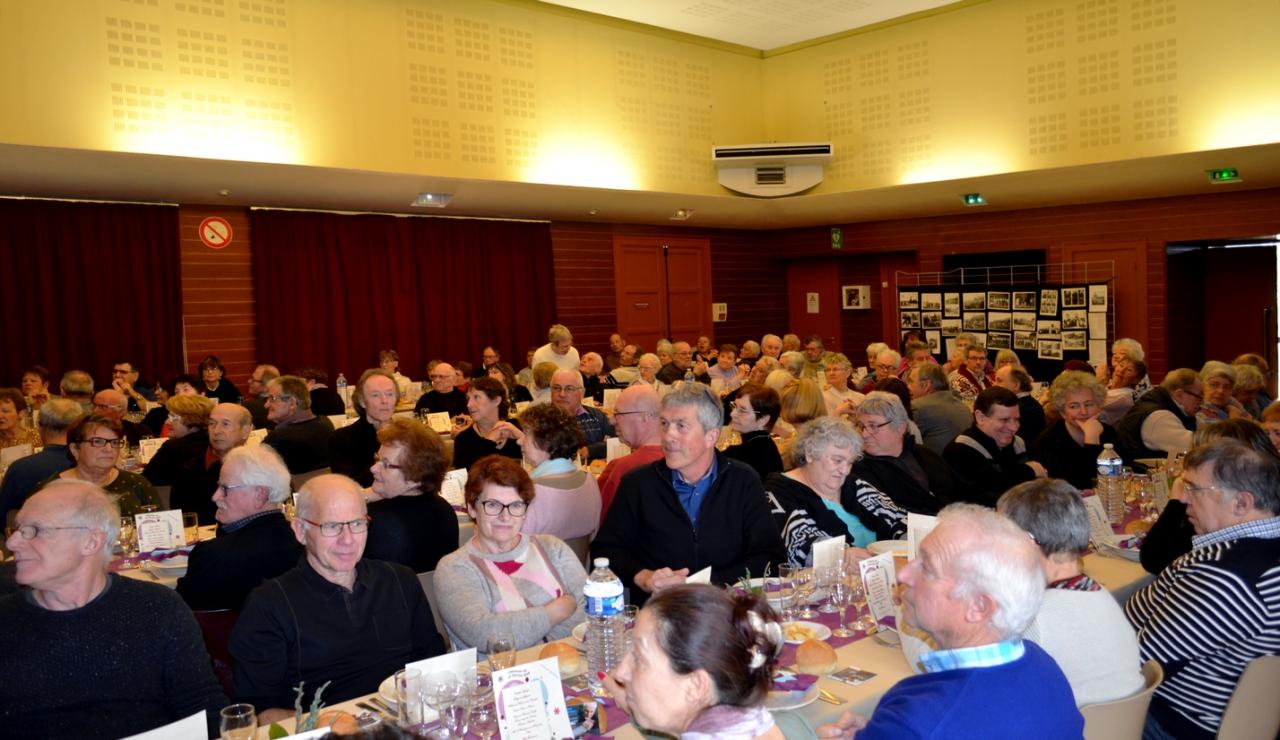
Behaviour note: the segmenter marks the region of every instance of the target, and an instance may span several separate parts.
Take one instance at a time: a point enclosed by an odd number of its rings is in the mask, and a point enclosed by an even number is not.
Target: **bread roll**
[[[583,657],[573,646],[560,642],[552,642],[544,646],[538,655],[540,660],[556,656],[559,662],[559,669],[561,677],[567,677],[577,673],[581,670]]]
[[[354,734],[360,731],[359,721],[351,714],[337,709],[326,709],[321,712],[317,720],[316,729],[329,728],[334,735],[341,735]]]
[[[833,671],[837,664],[837,658],[835,650],[825,642],[815,639],[809,639],[799,645],[796,651],[796,665],[799,672],[816,675],[824,675]]]

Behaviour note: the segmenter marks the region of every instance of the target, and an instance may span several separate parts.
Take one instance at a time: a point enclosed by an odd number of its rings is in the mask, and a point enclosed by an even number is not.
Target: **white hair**
[[[889,349],[889,346],[883,342],[875,342],[868,345],[866,349],[866,353],[869,359],[873,361],[877,358],[881,352]]]
[[[269,502],[276,504],[283,503],[291,492],[291,476],[281,456],[271,447],[267,445],[241,446],[233,449],[223,458],[222,467],[233,469],[237,474],[239,485],[261,487],[267,491]]]
[[[1016,638],[1025,631],[1039,610],[1045,587],[1045,578],[1039,549],[1025,531],[1010,519],[988,508],[972,504],[958,503],[947,506],[939,515],[940,523],[952,523],[968,528],[972,540],[950,557],[948,567],[956,585],[952,595],[956,598],[965,598],[979,593],[988,595],[996,604],[989,625],[1004,639]]]
[[[780,368],[770,371],[763,384],[771,388],[780,393],[789,384],[796,379],[787,369]]]
[[[789,371],[793,377],[798,377],[803,369],[806,361],[805,357],[801,352],[792,350],[784,352],[780,355],[779,360],[783,368]]]
[[[1136,340],[1129,338],[1120,338],[1115,341],[1112,346],[1112,352],[1121,352],[1131,360],[1138,362],[1143,361],[1145,356],[1144,350],[1141,344]]]

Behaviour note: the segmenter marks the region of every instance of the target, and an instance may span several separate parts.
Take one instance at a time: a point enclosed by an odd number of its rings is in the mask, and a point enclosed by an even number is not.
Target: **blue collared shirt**
[[[1215,531],[1192,537],[1192,546],[1196,548],[1237,539],[1248,538],[1273,539],[1280,538],[1280,517],[1271,517],[1226,527]]]
[[[243,528],[253,521],[269,515],[281,513],[279,508],[274,508],[257,512],[244,517],[234,522],[227,524],[222,524],[219,528],[222,533],[231,533]]]
[[[948,670],[967,668],[992,667],[1006,664],[1020,659],[1026,650],[1021,639],[1016,639],[980,646],[924,652],[918,657],[924,673],[935,673]]]
[[[695,529],[697,528],[697,514],[705,497],[716,477],[718,470],[718,458],[713,455],[711,465],[706,474],[701,479],[694,483],[687,482],[678,470],[671,470],[671,480],[681,505],[686,512]]]

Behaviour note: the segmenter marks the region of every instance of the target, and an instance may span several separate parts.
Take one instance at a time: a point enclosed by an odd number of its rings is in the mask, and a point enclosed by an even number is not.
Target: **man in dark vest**
[[[1193,369],[1179,368],[1169,372],[1159,386],[1142,396],[1115,426],[1121,445],[1120,453],[1125,460],[1164,457],[1170,452],[1185,451],[1191,447],[1192,435],[1196,427],[1195,416],[1203,401],[1204,386],[1198,374]]]

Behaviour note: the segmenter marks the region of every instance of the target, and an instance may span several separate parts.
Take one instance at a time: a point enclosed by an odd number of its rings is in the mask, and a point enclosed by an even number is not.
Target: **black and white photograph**
[[[899,308],[902,310],[915,310],[919,308],[919,292],[899,292]]]
[[[919,312],[905,311],[901,313],[900,326],[903,329],[917,329],[921,328],[921,317]]]
[[[1018,291],[1012,293],[1012,306],[1014,310],[1027,310],[1034,311],[1036,308],[1036,291]]]
[[[922,328],[927,329],[940,329],[942,322],[942,314],[935,311],[933,312],[922,312]]]
[[[956,336],[963,332],[962,323],[959,318],[944,318],[940,327],[943,336]]]
[[[986,292],[981,292],[971,293],[967,292],[963,294],[963,307],[965,311],[980,311],[986,309]]]
[[[1037,333],[1041,339],[1049,338],[1050,339],[1056,339],[1060,338],[1061,332],[1061,322],[1057,320],[1039,320],[1037,323]]]
[[[1038,344],[1037,358],[1044,360],[1062,360],[1062,343],[1057,340],[1053,340],[1039,339]]]
[[[931,353],[937,355],[941,350],[941,337],[939,331],[925,331],[925,339],[928,344]]]
[[[1034,331],[1015,331],[1013,337],[1013,350],[1037,350],[1037,339]]]
[[[922,311],[942,311],[942,294],[930,292],[930,293],[920,293],[920,307]]]
[[[1088,290],[1089,292],[1089,305],[1088,310],[1091,312],[1106,312],[1108,305],[1108,287],[1105,283],[1100,285],[1090,285]]]
[[[963,327],[965,331],[982,331],[986,329],[986,314],[983,312],[972,312],[970,313],[965,313],[963,317]]]
[[[1011,324],[1013,330],[1028,331],[1034,331],[1036,327],[1036,314],[1033,312],[1013,312]]]
[[[843,302],[842,309],[870,309],[870,285],[847,285],[842,287]]]
[[[1064,330],[1083,330],[1087,329],[1088,323],[1088,312],[1082,309],[1062,310],[1062,326]]]
[[[1010,293],[1001,291],[989,291],[987,294],[987,306],[988,310],[1001,310],[1006,311],[1010,309]]]
[[[1046,316],[1055,316],[1058,312],[1058,289],[1042,289],[1040,292],[1040,305],[1039,314]]]
[[[947,317],[959,317],[961,314],[961,299],[959,293],[945,293],[943,305],[944,307],[944,315]]]
[[[988,335],[988,341],[986,347],[989,349],[1009,349],[1011,337],[1009,333],[1005,332],[990,332]]]
[[[988,311],[987,329],[991,331],[1009,331],[1011,328],[1011,314],[1008,312],[1000,312]]]
[[[1086,308],[1086,289],[1082,287],[1077,288],[1063,288],[1062,293],[1061,306],[1063,309],[1074,308]]]
[[[1087,336],[1086,331],[1064,331],[1062,335],[1062,351],[1083,351],[1088,349]]]

